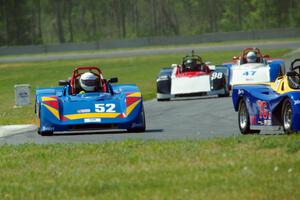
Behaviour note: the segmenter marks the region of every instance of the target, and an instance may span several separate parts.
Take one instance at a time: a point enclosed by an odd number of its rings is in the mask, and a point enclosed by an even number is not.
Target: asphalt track
[[[189,51],[194,50],[198,53],[201,53],[209,51],[213,51],[218,52],[230,50],[240,50],[249,47],[256,47],[264,49],[293,48],[300,48],[300,42],[293,41],[283,42],[266,42],[260,41],[256,42],[233,44],[210,45],[206,46],[202,45],[190,45],[186,47],[181,46],[177,47],[164,47],[144,48],[140,48],[129,50],[127,49],[123,50],[105,51],[93,52],[95,53],[88,52],[84,53],[82,52],[78,53],[56,54],[43,54],[31,56],[32,55],[23,55],[11,57],[0,57],[0,63],[21,62],[27,62],[46,61],[57,60],[80,59],[106,58],[139,56],[152,55],[168,54],[183,53],[191,52]]]
[[[146,117],[147,131],[144,133],[128,133],[124,131],[115,131],[87,133],[57,134],[50,137],[44,137],[40,136],[35,132],[28,132],[21,134],[0,138],[0,144],[7,143],[11,144],[32,143],[42,144],[47,143],[99,143],[109,141],[118,141],[127,139],[156,140],[182,139],[186,138],[191,139],[206,139],[214,137],[224,137],[228,136],[239,135],[237,119],[237,113],[234,112],[231,100],[231,97],[223,98],[213,97],[204,97],[182,98],[176,99],[169,102],[157,102],[156,100],[152,100],[144,102]],[[267,134],[280,133],[274,128],[263,129],[261,134]],[[295,57],[300,55],[299,50],[297,53],[293,54],[291,59],[287,61],[287,65]]]

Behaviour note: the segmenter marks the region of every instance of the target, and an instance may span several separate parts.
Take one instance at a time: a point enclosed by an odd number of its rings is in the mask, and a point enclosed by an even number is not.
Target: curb
[[[11,136],[13,135],[20,134],[31,131],[34,131],[38,128],[35,125],[31,124],[26,124],[24,125],[12,125],[0,126],[0,138],[3,137]]]

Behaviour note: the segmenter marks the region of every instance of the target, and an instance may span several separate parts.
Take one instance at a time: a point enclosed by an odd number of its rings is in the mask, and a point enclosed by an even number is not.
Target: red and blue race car
[[[99,68],[92,66],[74,68],[72,78],[68,81],[60,81],[59,83],[62,87],[36,89],[36,95],[35,112],[40,122],[38,129],[38,133],[42,135],[51,135],[55,132],[68,131],[82,131],[91,130],[114,129],[126,129],[130,132],[144,132],[146,127],[142,96],[141,92],[137,86],[133,84],[111,84],[117,82],[118,78],[112,78],[108,80],[104,79],[101,71]],[[93,92],[80,92],[79,77],[85,72],[89,72],[93,74],[97,77],[97,90]]]
[[[299,124],[300,117],[300,65],[295,64],[300,62],[300,59],[297,59],[292,62],[290,70],[286,75],[278,77],[274,82],[255,84],[242,84],[233,86],[232,99],[235,111],[238,111],[238,120],[240,132],[243,134],[256,133],[260,131],[254,129],[263,126],[282,126],[285,133],[300,131],[300,122]]]

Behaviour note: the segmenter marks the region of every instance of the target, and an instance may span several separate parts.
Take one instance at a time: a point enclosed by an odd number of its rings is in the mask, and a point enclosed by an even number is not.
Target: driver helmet
[[[83,73],[80,78],[79,81],[81,88],[86,91],[89,92],[95,91],[97,86],[97,76],[94,74],[90,72],[85,72],[87,73]]]
[[[184,61],[183,65],[184,65],[186,69],[190,69],[191,70],[196,68],[197,64],[196,60],[194,59],[186,59],[188,60]]]
[[[257,59],[257,56],[255,52],[251,51],[247,53],[246,57],[247,63],[255,63]]]

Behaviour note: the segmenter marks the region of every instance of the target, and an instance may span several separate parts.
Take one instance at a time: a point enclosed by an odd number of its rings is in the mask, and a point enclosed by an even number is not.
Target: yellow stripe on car
[[[128,97],[141,97],[141,93],[139,92],[134,92],[136,93],[132,93],[128,95],[126,96]]]
[[[58,99],[51,97],[43,97],[41,98],[43,102],[46,101],[56,101]]]
[[[85,113],[81,114],[73,114],[65,115],[65,117],[71,120],[74,120],[88,118],[115,118],[121,114],[119,113]]]
[[[41,104],[43,105],[58,119],[60,119],[58,110],[54,108],[52,108],[52,107],[45,104]]]
[[[142,100],[139,100],[135,102],[134,103],[127,107],[126,112],[126,116],[130,116],[129,115],[132,111],[141,101]]]

